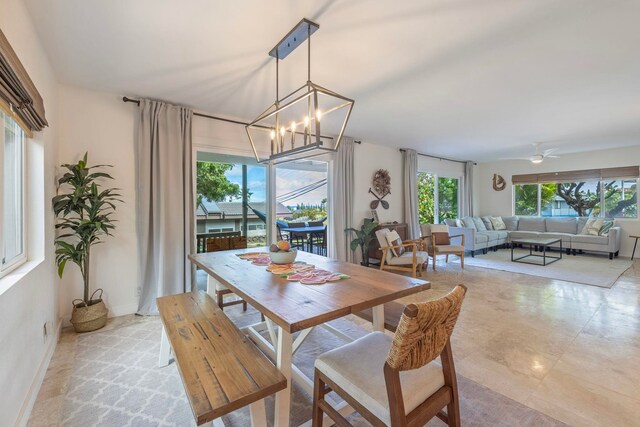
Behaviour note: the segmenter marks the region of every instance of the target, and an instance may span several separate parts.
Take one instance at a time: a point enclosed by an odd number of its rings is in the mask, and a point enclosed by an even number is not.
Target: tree
[[[242,197],[240,185],[229,181],[224,173],[233,169],[234,165],[226,163],[197,162],[196,192],[197,194],[197,205],[201,204],[203,197],[215,202],[222,201],[227,197],[238,199]]]
[[[515,185],[515,214],[529,216],[534,215],[538,215],[538,184],[527,184],[523,185]],[[556,188],[555,184],[542,184],[540,187],[540,206],[543,207],[547,205],[552,201],[556,194]]]
[[[596,207],[595,213],[599,213],[600,209],[601,195],[601,187],[605,192],[604,197],[605,201],[609,199],[616,194],[617,190],[615,186],[615,180],[608,183],[597,183],[595,193],[589,189],[581,190],[587,182],[560,183],[556,185],[557,194],[572,208],[577,212],[578,216],[589,216]]]
[[[442,177],[438,179],[438,207],[439,221],[443,221],[445,219],[454,219],[458,217],[458,179]]]
[[[417,178],[418,196],[418,204],[419,222],[422,224],[434,224],[434,202],[435,180],[433,175],[426,173],[419,173]]]

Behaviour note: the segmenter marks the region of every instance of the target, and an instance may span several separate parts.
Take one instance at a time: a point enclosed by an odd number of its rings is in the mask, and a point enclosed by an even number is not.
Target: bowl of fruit
[[[271,260],[274,264],[287,264],[292,263],[295,261],[297,254],[297,249],[292,249],[289,243],[285,241],[280,241],[275,244],[271,244],[269,253]]]

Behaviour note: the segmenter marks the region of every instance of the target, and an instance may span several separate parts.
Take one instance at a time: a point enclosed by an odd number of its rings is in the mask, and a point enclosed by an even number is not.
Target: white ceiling
[[[287,0],[212,1],[206,0],[27,0],[28,6],[61,82],[132,96],[145,96],[189,105],[201,111],[244,119],[253,119],[274,100],[275,65],[267,53],[303,16],[320,23],[320,29],[312,38],[312,80],[357,101],[346,133],[370,142],[415,149],[435,155],[479,161],[532,154],[532,142],[543,142],[543,148],[560,147],[559,154],[640,144],[640,0],[600,0],[335,0],[313,1]],[[306,81],[306,50],[298,49],[281,64],[282,92]]]

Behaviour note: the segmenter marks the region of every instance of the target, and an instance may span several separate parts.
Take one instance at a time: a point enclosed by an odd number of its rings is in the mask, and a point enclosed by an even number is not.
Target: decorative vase
[[[83,300],[77,299],[73,300],[73,307],[71,319],[71,322],[76,332],[89,332],[97,330],[105,326],[107,319],[108,310],[102,299],[102,289],[98,289],[92,294],[88,306]],[[98,290],[100,292],[100,296],[94,299],[93,297]]]

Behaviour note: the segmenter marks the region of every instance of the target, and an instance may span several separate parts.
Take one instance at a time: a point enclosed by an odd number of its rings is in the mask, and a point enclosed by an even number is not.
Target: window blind
[[[640,177],[640,166],[627,166],[622,167],[595,169],[555,172],[531,174],[512,175],[512,184],[521,184],[556,183],[594,180],[619,179],[634,179]]]
[[[45,112],[43,100],[25,69],[2,31],[0,29],[0,103],[4,104],[3,109],[7,109],[18,117],[21,124],[28,126],[26,130],[39,131],[48,125],[45,116]]]

